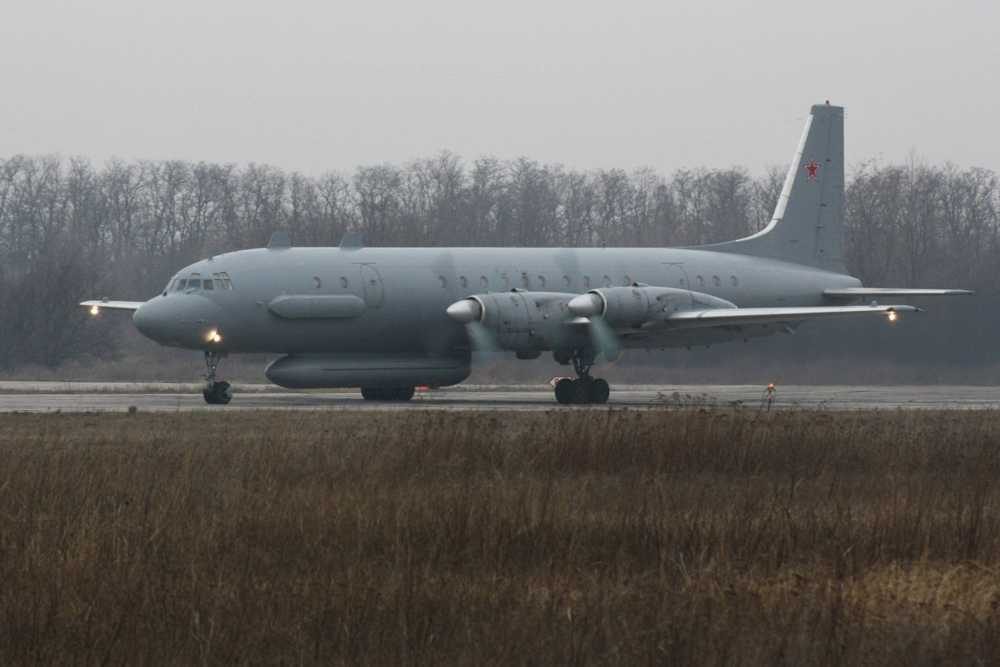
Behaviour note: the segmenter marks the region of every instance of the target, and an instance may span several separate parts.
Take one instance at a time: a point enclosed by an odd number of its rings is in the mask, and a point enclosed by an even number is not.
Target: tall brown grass
[[[994,412],[788,413],[770,414],[685,410],[458,413],[214,413],[119,416],[0,416],[0,662],[108,664],[327,663],[339,664],[532,663],[870,664],[997,663],[1000,652],[1000,416]]]

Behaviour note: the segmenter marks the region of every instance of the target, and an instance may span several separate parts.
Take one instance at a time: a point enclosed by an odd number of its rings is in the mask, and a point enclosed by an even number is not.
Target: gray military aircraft
[[[803,321],[829,317],[882,316],[894,322],[900,313],[918,310],[910,305],[881,305],[877,300],[894,297],[970,294],[964,290],[866,288],[846,271],[842,253],[844,194],[843,107],[813,105],[770,224],[757,234],[735,241],[690,248],[366,248],[358,235],[347,234],[338,248],[292,247],[286,232],[276,232],[267,247],[214,256],[182,269],[159,295],[145,302],[99,300],[82,302],[97,316],[103,309],[133,311],[133,323],[144,335],[162,344],[204,351],[207,370],[204,397],[209,404],[226,404],[233,398],[230,384],[217,378],[219,361],[229,353],[279,353],[264,372],[271,382],[289,388],[360,387],[365,400],[408,401],[417,385],[448,386],[468,378],[472,349],[513,351],[519,359],[533,359],[550,350],[558,363],[573,366],[577,379],[561,379],[554,388],[558,403],[605,403],[610,391],[608,383],[589,374],[598,356],[614,359],[621,349],[703,345],[793,331]]]

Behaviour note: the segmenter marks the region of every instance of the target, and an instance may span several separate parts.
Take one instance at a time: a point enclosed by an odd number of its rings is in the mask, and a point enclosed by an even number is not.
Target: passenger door
[[[378,309],[383,305],[385,297],[383,279],[374,264],[360,264],[360,273],[363,297],[368,307],[374,309]]]

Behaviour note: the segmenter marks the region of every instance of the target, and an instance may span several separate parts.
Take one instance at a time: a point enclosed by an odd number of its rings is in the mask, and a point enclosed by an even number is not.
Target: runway
[[[650,385],[613,387],[609,403],[603,406],[559,406],[546,385],[508,387],[464,386],[418,393],[410,403],[376,403],[365,401],[355,391],[303,392],[285,391],[269,385],[237,385],[235,398],[229,406],[210,406],[205,404],[196,385],[152,383],[82,383],[0,382],[0,413],[33,412],[94,413],[127,411],[131,408],[145,412],[168,412],[206,410],[471,410],[478,411],[567,409],[571,410],[660,409],[691,407],[766,409],[764,387],[752,385]],[[771,409],[828,409],[832,410],[877,409],[993,409],[1000,406],[1000,386],[816,386],[790,385],[777,387]]]

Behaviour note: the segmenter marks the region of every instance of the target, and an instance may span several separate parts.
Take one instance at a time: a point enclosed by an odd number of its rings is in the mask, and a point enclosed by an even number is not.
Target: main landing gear
[[[603,404],[607,402],[610,394],[609,384],[603,379],[590,377],[590,370],[594,362],[594,354],[577,351],[572,354],[571,360],[578,378],[574,379],[564,378],[558,381],[555,387],[555,398],[561,404]]]
[[[203,392],[203,396],[206,403],[214,405],[226,405],[232,400],[233,394],[230,383],[216,380],[216,372],[223,355],[217,351],[205,350],[205,361],[207,370],[205,378],[206,382]]]
[[[411,386],[409,387],[392,388],[370,387],[361,387],[361,393],[364,399],[370,401],[383,401],[402,402],[409,401],[414,396],[415,388]]]

